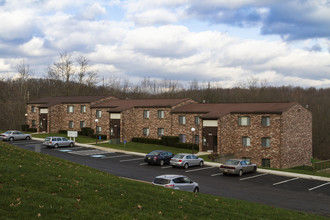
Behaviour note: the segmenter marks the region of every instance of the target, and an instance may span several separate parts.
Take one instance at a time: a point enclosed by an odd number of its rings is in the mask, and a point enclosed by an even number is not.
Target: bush
[[[94,129],[92,129],[89,127],[85,127],[81,128],[81,133],[80,131],[81,135],[86,136],[92,137],[94,133]]]
[[[28,131],[29,125],[25,124],[24,124],[22,125],[21,126],[21,130],[24,131]]]
[[[59,133],[62,134],[67,134],[67,130],[59,130]]]
[[[133,139],[132,137],[132,142],[144,143],[153,144],[161,145],[162,144],[162,140],[158,139],[149,138],[141,137],[134,137]]]
[[[101,138],[101,140],[107,140],[107,135],[100,134],[94,135],[96,134],[93,134],[89,137],[94,138],[96,139],[97,137],[98,141],[100,136]]]
[[[162,141],[162,145],[169,146],[174,146],[176,142],[177,144],[179,141],[179,137],[177,136],[162,136],[161,141]]]
[[[37,132],[37,128],[28,128],[27,131],[30,132]]]
[[[181,148],[186,149],[193,149],[195,151],[199,151],[199,146],[195,144],[191,143],[175,143],[173,147]]]

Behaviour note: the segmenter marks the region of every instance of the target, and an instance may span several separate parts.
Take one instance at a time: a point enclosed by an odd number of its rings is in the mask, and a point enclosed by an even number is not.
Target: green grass
[[[126,145],[122,143],[120,144],[105,144],[107,143],[98,144],[98,146],[106,147],[115,149],[124,150],[135,152],[144,153],[149,153],[154,150],[163,150],[171,152],[175,154],[180,153],[192,153],[192,151],[191,149],[187,149],[171,147],[166,146],[162,145],[150,144],[141,143],[131,142],[127,142]],[[197,153],[196,151],[193,153]]]
[[[148,184],[120,178],[91,168],[46,155],[25,150],[0,142],[0,213],[1,219],[35,219],[39,218],[48,219],[176,219],[325,219],[324,217],[272,207],[254,203],[203,194],[195,194],[187,192],[170,190]]]

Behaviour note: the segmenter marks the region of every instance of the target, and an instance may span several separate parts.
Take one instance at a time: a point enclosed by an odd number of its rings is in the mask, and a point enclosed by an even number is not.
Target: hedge
[[[99,134],[95,135],[94,133],[92,136],[91,134],[91,138],[95,138],[96,139],[97,137],[98,141],[100,136],[101,138],[101,140],[107,140],[107,135]]]
[[[132,140],[132,142],[146,143],[151,144],[155,144],[162,145],[162,141],[159,139],[148,138],[142,137],[133,137]]]
[[[162,145],[169,146],[174,146],[174,144],[179,142],[179,137],[177,136],[162,136],[161,139]]]
[[[173,147],[188,149],[193,149],[195,151],[199,151],[199,146],[197,144],[189,143],[175,143]]]

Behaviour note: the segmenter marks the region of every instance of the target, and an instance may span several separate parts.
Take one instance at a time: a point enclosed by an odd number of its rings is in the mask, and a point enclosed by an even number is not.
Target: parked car
[[[25,134],[20,131],[14,130],[9,130],[11,131],[7,131],[1,134],[0,133],[0,138],[3,140],[7,140],[11,141],[18,140],[31,140],[31,135],[29,134]]]
[[[229,174],[235,174],[242,177],[243,173],[254,172],[258,171],[257,170],[257,165],[255,164],[251,164],[250,161],[243,159],[231,159],[229,160],[228,160],[223,164],[219,167],[221,173],[222,172],[224,175]]]
[[[149,164],[158,164],[162,166],[169,163],[171,158],[175,155],[174,154],[170,152],[161,150],[155,150],[146,155],[144,161]]]
[[[169,188],[181,190],[195,192],[199,192],[199,184],[193,181],[189,178],[185,176],[181,175],[160,175],[162,176],[157,176],[152,183],[154,185],[162,186],[166,188]]]
[[[193,154],[179,153],[180,154],[176,154],[170,161],[170,165],[174,167],[183,167],[187,169],[190,166],[203,166],[204,164],[204,160],[201,158],[200,158]]]
[[[66,139],[68,138],[62,137],[46,137],[43,143],[43,145],[47,146],[48,147],[52,147],[56,148],[66,146],[73,147],[74,145],[74,141],[70,140]]]

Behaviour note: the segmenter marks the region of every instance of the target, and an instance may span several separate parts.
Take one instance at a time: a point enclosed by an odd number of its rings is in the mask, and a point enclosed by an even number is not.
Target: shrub
[[[67,130],[59,130],[59,133],[62,134],[67,134]]]
[[[100,134],[94,135],[96,134],[93,134],[89,137],[94,138],[96,139],[97,137],[98,141],[100,136],[101,138],[101,140],[107,140],[107,135]]]
[[[22,125],[21,126],[21,130],[24,131],[28,131],[29,125],[25,124],[24,124]]]
[[[162,145],[169,146],[174,146],[176,142],[177,144],[179,141],[179,137],[177,136],[162,136],[161,141],[162,141]]]
[[[191,143],[176,143],[175,142],[174,147],[186,149],[193,149],[195,151],[199,151],[199,146],[195,144]]]
[[[25,131],[32,132],[37,132],[37,128],[29,128]]]
[[[162,143],[163,142],[159,139],[150,138],[140,137],[134,137],[133,139],[132,137],[132,142],[146,143],[151,144],[156,144],[161,145]]]
[[[81,128],[81,133],[80,131],[81,135],[86,136],[92,137],[94,133],[94,129],[92,129],[89,127],[85,127]]]

